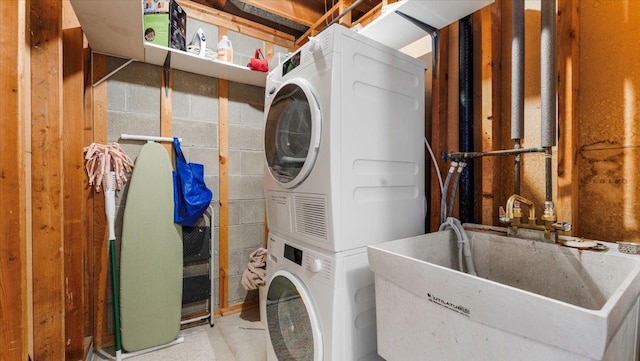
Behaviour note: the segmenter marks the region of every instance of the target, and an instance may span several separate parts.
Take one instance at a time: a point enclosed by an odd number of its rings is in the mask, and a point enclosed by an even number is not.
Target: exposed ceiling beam
[[[294,44],[294,38],[293,36],[254,22],[236,16],[230,15],[215,9],[190,0],[179,0],[179,3],[187,13],[189,17],[217,26],[232,30],[246,35],[252,37],[273,43],[286,48],[292,48]]]
[[[325,10],[322,2],[314,1],[275,0],[241,0],[248,4],[272,13],[292,20],[296,22],[307,26],[311,26],[324,14]]]

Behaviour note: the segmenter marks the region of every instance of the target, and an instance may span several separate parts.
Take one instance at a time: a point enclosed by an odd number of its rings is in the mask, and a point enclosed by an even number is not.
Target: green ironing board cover
[[[181,227],[173,222],[173,182],[171,161],[166,150],[162,145],[149,141],[142,148],[136,160],[127,195],[122,229],[120,268],[120,298],[122,346],[125,351],[131,352],[169,343],[177,337],[180,329],[182,297],[183,261]]]

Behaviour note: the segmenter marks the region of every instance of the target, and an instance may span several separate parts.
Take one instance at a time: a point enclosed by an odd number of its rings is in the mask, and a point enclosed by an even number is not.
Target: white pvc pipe
[[[173,138],[169,137],[148,136],[142,135],[121,134],[120,138],[124,140],[140,140],[145,141],[166,142],[173,142]],[[182,142],[182,138],[177,138],[180,143]]]

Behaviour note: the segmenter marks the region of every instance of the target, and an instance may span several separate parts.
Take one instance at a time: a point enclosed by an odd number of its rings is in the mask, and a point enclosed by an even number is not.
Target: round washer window
[[[314,325],[307,307],[308,300],[305,300],[290,277],[286,277],[282,275],[276,275],[270,283],[266,302],[267,324],[269,334],[273,348],[278,360],[283,361],[316,361],[315,355],[321,351],[316,349],[319,341],[313,338],[319,337],[319,333],[314,331]]]
[[[317,103],[305,81],[297,79],[283,85],[277,92],[268,108],[265,129],[265,154],[268,167],[275,180],[285,188],[293,188],[306,178],[313,166],[318,151],[320,134],[320,112]]]

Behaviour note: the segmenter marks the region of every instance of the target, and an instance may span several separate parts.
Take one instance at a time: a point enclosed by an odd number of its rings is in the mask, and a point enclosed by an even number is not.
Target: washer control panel
[[[333,268],[333,263],[331,259],[322,256],[309,251],[304,255],[303,267],[308,270],[320,277],[330,281],[332,280]]]
[[[329,282],[333,281],[333,275],[335,271],[335,259],[322,254],[294,244],[288,243],[283,239],[270,234],[268,252],[271,262],[279,263],[282,262],[290,262],[309,272],[311,277],[316,278],[325,282]],[[282,257],[288,261],[277,260]]]

